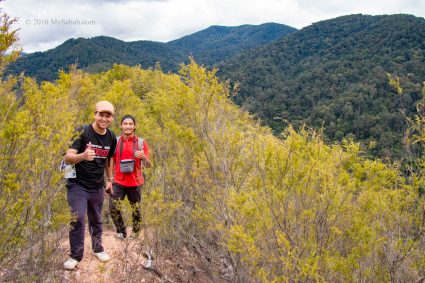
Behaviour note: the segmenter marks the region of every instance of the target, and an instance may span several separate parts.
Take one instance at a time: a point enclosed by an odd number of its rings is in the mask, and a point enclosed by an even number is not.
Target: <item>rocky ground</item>
[[[85,250],[84,258],[75,270],[71,271],[62,270],[61,282],[80,282],[84,283],[103,282],[217,282],[217,276],[211,275],[211,268],[205,265],[204,261],[194,254],[189,252],[186,248],[181,248],[179,252],[172,254],[165,253],[157,258],[149,247],[143,233],[136,239],[128,238],[124,240],[117,239],[115,231],[107,230],[103,233],[103,245],[107,253],[111,256],[111,260],[106,263],[102,263],[95,258],[91,253],[90,237],[86,231]],[[67,239],[64,239],[60,249],[62,250],[65,261],[69,252],[69,245]],[[149,255],[152,255],[153,260],[148,260]]]

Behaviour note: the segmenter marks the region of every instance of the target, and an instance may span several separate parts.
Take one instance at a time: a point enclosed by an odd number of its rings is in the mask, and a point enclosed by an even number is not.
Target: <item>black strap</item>
[[[121,155],[122,155],[123,145],[123,138],[121,135],[120,142],[120,147],[119,156],[119,160],[122,160]]]
[[[135,160],[136,145],[136,143],[137,137],[135,136],[133,136],[133,156]]]
[[[81,152],[84,152],[86,147],[86,145],[85,141],[90,142],[89,134],[88,134],[90,126],[90,124],[83,124],[82,129],[80,133],[81,136],[80,137],[82,142],[80,148]]]
[[[139,139],[135,136],[133,136],[133,159],[135,159],[134,156],[135,156],[136,148],[136,140]],[[123,138],[121,135],[120,142],[120,151],[119,160],[122,160],[121,155],[122,155],[123,145]]]

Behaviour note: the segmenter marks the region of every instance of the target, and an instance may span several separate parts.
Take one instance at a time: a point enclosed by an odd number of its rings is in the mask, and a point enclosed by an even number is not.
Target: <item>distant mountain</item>
[[[168,45],[183,51],[186,54],[192,54],[195,58],[197,62],[210,66],[220,61],[227,59],[244,50],[250,49],[275,40],[295,31],[296,29],[285,25],[273,23],[266,23],[259,25],[244,25],[235,27],[217,26],[213,26],[201,31],[167,43]]]
[[[129,65],[135,65],[139,64],[145,68],[153,66],[159,61],[164,69],[171,69],[177,66],[184,56],[177,50],[170,48],[166,44],[157,42],[147,41],[126,42],[109,37],[100,36],[89,39],[77,38],[79,39],[70,39],[53,49],[43,52],[39,52],[28,54],[20,59],[9,67],[8,71],[15,74],[24,71],[26,75],[37,78],[39,81],[56,79],[58,70],[63,69],[67,69],[69,65],[76,64],[80,68],[90,71],[97,72],[104,71],[112,67],[113,63],[119,63]]]
[[[280,38],[296,29],[280,24],[268,23],[257,26],[247,25],[235,27],[228,27],[214,26],[207,29],[168,43],[145,41],[126,42],[109,37],[101,36],[88,39],[70,39],[53,49],[43,52],[28,54],[9,67],[8,72],[16,74],[25,71],[26,75],[36,77],[39,81],[56,79],[59,69],[67,69],[70,64],[77,64],[79,68],[92,72],[98,72],[107,70],[115,63],[130,65],[140,64],[143,68],[154,67],[158,61],[164,71],[176,71],[180,63],[188,61],[188,56],[193,55],[196,61],[202,64],[212,65],[222,60],[229,58],[238,52],[264,44]]]
[[[359,15],[350,15],[316,23],[269,44],[263,45],[257,49],[244,52],[219,65],[219,77],[240,82],[240,90],[235,101],[260,117],[278,133],[290,123],[297,127],[305,123],[308,126],[318,128],[324,127],[326,136],[333,141],[351,137],[368,144],[377,144],[371,152],[380,156],[403,156],[401,143],[406,124],[400,109],[405,109],[406,116],[415,113],[415,102],[421,98],[421,87],[425,77],[425,19],[408,15],[371,16]],[[400,77],[404,93],[401,97],[395,94],[394,90],[389,84],[387,73]]]

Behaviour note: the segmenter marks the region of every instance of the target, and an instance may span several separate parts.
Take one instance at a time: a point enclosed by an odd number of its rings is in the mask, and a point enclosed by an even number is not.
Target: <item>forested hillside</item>
[[[213,26],[201,31],[167,43],[168,46],[181,50],[186,54],[191,54],[196,60],[200,64],[211,66],[223,60],[228,59],[240,52],[249,49],[271,42],[295,31],[296,29],[285,25],[272,23],[257,25],[244,25],[236,27],[218,26]]]
[[[235,99],[237,103],[258,116],[278,133],[290,124],[297,128],[304,124],[317,129],[324,127],[325,136],[330,140],[340,140],[344,138],[354,138],[373,148],[370,152],[378,156],[400,157],[404,155],[401,143],[406,126],[406,119],[404,115],[410,116],[416,112],[415,104],[421,97],[422,82],[425,77],[425,19],[407,15],[374,16],[352,15],[316,23],[277,41],[252,51],[245,52],[220,65],[218,74],[222,79],[231,78],[232,82],[240,81],[240,90]],[[399,77],[404,91],[403,96],[398,96],[388,82],[388,74]]]
[[[80,68],[92,72],[98,72],[105,71],[111,68],[115,62],[128,65],[140,65],[145,68],[154,67],[159,61],[165,70],[177,70],[178,64],[182,62],[184,57],[182,53],[175,49],[167,47],[165,43],[146,41],[126,42],[109,37],[100,36],[89,39],[80,38],[76,39],[70,39],[53,49],[43,52],[38,52],[26,55],[13,64],[8,69],[8,73],[12,73],[16,74],[23,72],[28,76],[36,78],[40,81],[51,81],[58,78],[58,72],[61,70],[68,70],[69,65],[76,65]]]
[[[68,73],[62,72],[57,81],[37,83],[30,77],[2,77],[0,84],[0,223],[0,282],[63,282],[62,263],[68,256],[60,252],[58,244],[66,240],[67,223],[70,219],[63,179],[57,168],[76,125],[93,121],[93,106],[97,100],[109,100],[116,106],[116,120],[112,128],[117,133],[119,117],[132,113],[138,121],[137,133],[149,142],[152,154],[153,167],[146,172],[146,183],[142,191],[142,226],[149,241],[139,242],[143,249],[150,249],[158,262],[170,263],[169,254],[181,255],[183,249],[198,256],[202,269],[190,269],[185,272],[193,276],[200,274],[211,282],[418,282],[425,279],[424,202],[419,190],[425,186],[421,170],[406,177],[397,166],[361,157],[358,144],[347,141],[341,144],[327,145],[317,132],[306,129],[296,131],[289,126],[281,138],[274,137],[269,129],[258,124],[250,115],[233,104],[228,96],[235,91],[218,80],[215,73],[192,62],[180,68],[179,74],[164,74],[160,69],[151,70],[119,65],[104,73],[90,74],[75,69]],[[122,259],[111,278],[101,278],[111,282],[130,280],[141,282],[146,278],[143,270],[133,268],[131,257]],[[16,39],[9,27],[12,21],[2,16],[1,50],[7,50]],[[424,141],[424,118],[418,115],[416,140]],[[14,58],[15,53],[2,53],[0,71]],[[175,273],[168,273],[168,280],[174,282],[181,280]],[[175,268],[182,269],[185,263],[178,263]],[[417,159],[418,164],[424,164],[423,159]],[[99,274],[105,269],[99,266]]]
[[[214,26],[204,30],[167,43],[144,41],[125,42],[111,37],[101,36],[88,39],[81,38],[68,40],[54,49],[25,55],[16,62],[9,66],[8,73],[17,74],[24,71],[26,75],[37,78],[40,82],[46,80],[51,81],[57,78],[59,69],[68,70],[69,65],[76,64],[79,68],[92,73],[105,71],[111,68],[114,63],[124,64],[132,66],[139,65],[144,68],[153,67],[158,63],[165,72],[171,71],[176,72],[180,63],[188,62],[188,56],[194,56],[199,63],[210,65],[229,58],[238,52],[259,46],[280,38],[296,29],[280,24],[269,23],[256,26],[246,25],[234,27]]]

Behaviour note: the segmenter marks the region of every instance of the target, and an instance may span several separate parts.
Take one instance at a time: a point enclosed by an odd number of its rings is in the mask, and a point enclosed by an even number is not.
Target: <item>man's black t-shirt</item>
[[[115,134],[108,129],[105,135],[101,135],[95,132],[92,125],[90,124],[83,126],[81,133],[78,138],[74,140],[71,147],[80,153],[84,152],[90,141],[93,150],[95,151],[96,156],[93,161],[85,161],[75,164],[76,172],[76,181],[89,190],[102,188],[105,184],[104,179],[104,173],[106,161],[109,158],[113,157],[117,141]]]

